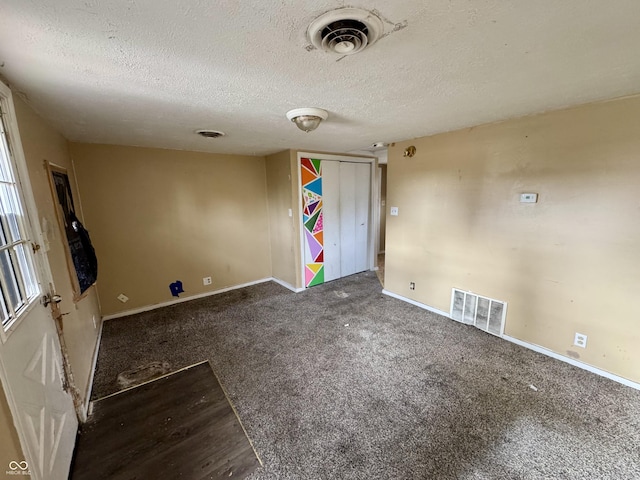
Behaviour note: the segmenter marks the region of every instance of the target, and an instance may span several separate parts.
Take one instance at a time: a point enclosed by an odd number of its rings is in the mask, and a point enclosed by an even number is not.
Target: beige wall
[[[41,227],[49,242],[49,250],[47,254],[53,276],[56,292],[63,297],[60,308],[64,315],[63,319],[64,335],[68,350],[69,359],[76,386],[84,399],[89,394],[91,370],[99,332],[101,315],[96,291],[93,287],[86,297],[74,304],[71,279],[66,260],[62,233],[58,225],[54,208],[54,202],[44,161],[47,160],[67,169],[72,188],[76,209],[79,209],[79,195],[75,188],[75,179],[66,139],[46,123],[16,95],[13,95],[19,129]]]
[[[293,191],[292,177],[290,155],[290,151],[288,150],[266,157],[267,192],[269,215],[271,255],[272,265],[271,265],[273,277],[295,287],[297,282],[296,265],[295,235],[297,230],[294,225],[293,211],[296,207],[292,205]],[[288,215],[291,208],[291,216]]]
[[[10,411],[2,385],[0,383],[0,475],[4,475],[4,471],[8,470],[8,464],[12,461],[23,462],[25,458],[22,452],[19,439],[13,422],[13,418]],[[20,478],[26,478],[21,475]]]
[[[71,143],[71,153],[76,165],[87,228],[95,245],[99,263],[99,278],[98,285],[103,313],[107,315],[173,300],[169,287],[170,283],[181,280],[185,291],[181,298],[271,277],[271,267],[267,203],[265,159],[261,157],[223,155],[145,148]],[[202,278],[212,276],[213,284],[204,287]],[[130,298],[126,304],[116,298],[121,292]]]
[[[638,326],[637,288],[640,283],[640,202],[638,198],[640,178],[640,96],[585,106],[398,143],[389,150],[386,267],[385,287],[390,291],[448,312],[452,286],[508,302],[506,334],[635,381],[640,381],[640,330]],[[538,204],[519,204],[519,193],[534,192],[539,194]],[[575,331],[588,335],[587,349],[572,346]],[[418,149],[414,158],[402,158],[403,149],[412,144]],[[388,215],[390,206],[400,207],[398,217]],[[411,281],[416,282],[415,292],[408,289]]]

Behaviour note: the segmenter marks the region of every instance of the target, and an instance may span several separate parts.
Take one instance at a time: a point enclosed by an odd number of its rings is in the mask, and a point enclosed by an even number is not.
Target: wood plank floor
[[[140,386],[94,402],[92,416],[82,427],[79,437],[71,476],[72,480],[98,480],[179,478],[189,480],[228,478],[244,478],[261,465],[236,415],[209,364],[205,362]]]

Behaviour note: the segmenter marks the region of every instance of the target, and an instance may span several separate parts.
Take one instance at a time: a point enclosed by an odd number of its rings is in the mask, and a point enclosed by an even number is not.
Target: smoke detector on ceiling
[[[341,55],[351,55],[359,52],[376,42],[383,33],[384,27],[382,20],[370,11],[356,8],[340,8],[323,14],[311,23],[307,31],[310,42],[317,48],[329,52]]]

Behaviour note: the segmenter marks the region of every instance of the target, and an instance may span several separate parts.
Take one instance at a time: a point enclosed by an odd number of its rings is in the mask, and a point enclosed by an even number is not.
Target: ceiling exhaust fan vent
[[[309,39],[316,48],[332,53],[343,55],[351,55],[359,52],[371,45],[380,38],[384,27],[381,19],[369,11],[352,8],[342,8],[325,13],[312,22],[307,31]]]
[[[201,136],[207,138],[218,138],[226,135],[225,134],[225,133],[220,131],[203,129],[202,130],[198,130],[194,133],[196,133]]]

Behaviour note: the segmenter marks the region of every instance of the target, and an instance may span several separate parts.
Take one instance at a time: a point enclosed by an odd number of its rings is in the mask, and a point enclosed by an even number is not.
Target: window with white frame
[[[11,154],[10,141],[7,129],[7,116],[9,99],[0,93],[0,237],[0,314],[3,330],[6,331],[21,314],[39,295],[39,286],[37,281],[32,250],[34,244],[30,240],[18,183],[16,179],[16,170]]]

